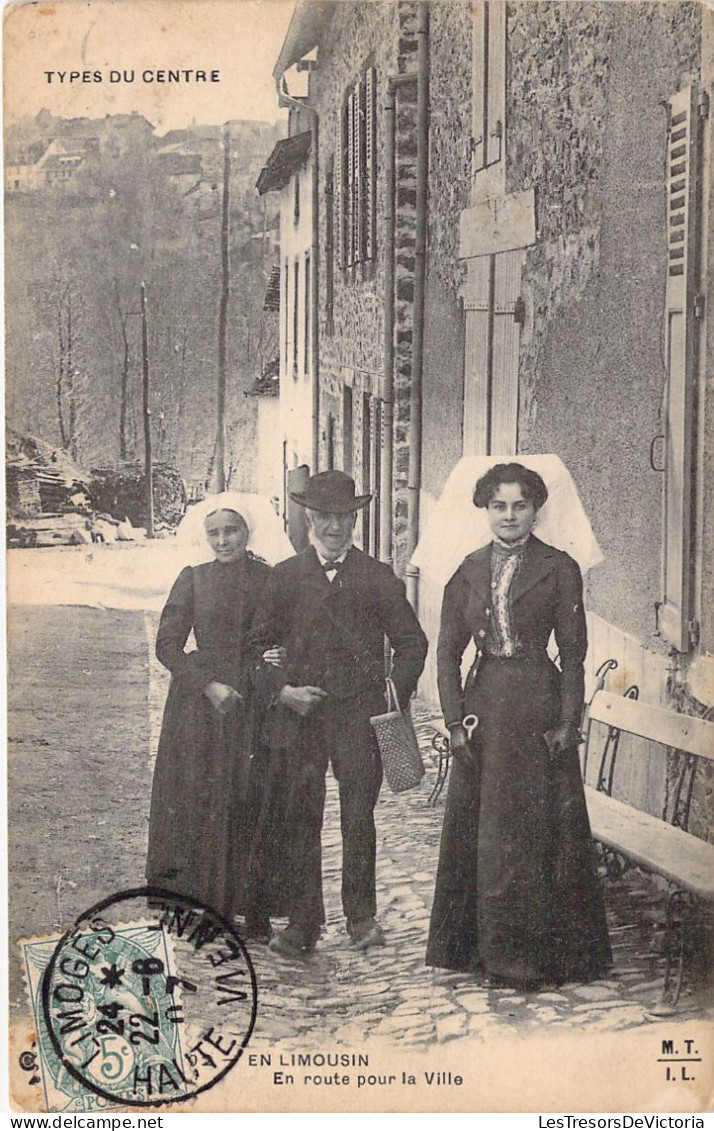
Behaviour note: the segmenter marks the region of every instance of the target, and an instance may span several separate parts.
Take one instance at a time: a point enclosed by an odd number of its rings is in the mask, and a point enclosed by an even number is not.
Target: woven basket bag
[[[383,714],[371,717],[370,722],[373,728],[379,748],[385,776],[391,791],[398,793],[413,788],[419,784],[425,771],[415,731],[408,707],[404,712],[400,710],[393,681],[387,678],[388,711]]]

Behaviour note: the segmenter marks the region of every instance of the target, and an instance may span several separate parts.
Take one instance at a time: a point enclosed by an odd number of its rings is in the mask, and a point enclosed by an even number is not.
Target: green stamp
[[[245,946],[231,925],[212,910],[186,897],[155,889],[143,888],[118,894],[88,910],[60,939],[31,940],[21,943],[37,1040],[39,1067],[47,1111],[92,1111],[113,1105],[151,1107],[188,1100],[218,1083],[238,1061],[250,1038],[255,1021],[257,999],[255,975]]]

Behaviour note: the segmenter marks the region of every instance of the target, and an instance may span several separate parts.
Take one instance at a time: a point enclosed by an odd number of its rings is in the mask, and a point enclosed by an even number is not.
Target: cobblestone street
[[[375,1037],[395,1045],[414,1047],[445,1043],[461,1037],[586,1030],[607,1033],[648,1025],[663,984],[663,901],[649,881],[634,871],[607,887],[607,905],[615,962],[611,978],[588,985],[569,984],[541,994],[483,988],[472,976],[431,970],[423,963],[443,812],[443,797],[434,807],[427,802],[436,776],[428,711],[421,705],[415,712],[428,770],[419,788],[397,796],[384,787],[377,807],[379,915],[388,945],[362,953],[350,947],[340,905],[341,851],[336,787],[330,775],[323,836],[324,883],[328,923],[313,958],[287,962],[255,944],[250,948],[258,980],[259,1011],[250,1049],[261,1051],[279,1041],[284,1050],[341,1046],[357,1049]],[[151,773],[169,677],[152,655],[158,613],[44,607],[22,610],[21,630],[16,626],[10,718],[10,798],[16,815],[11,826],[11,859],[27,861],[28,868],[13,876],[12,938],[55,932],[93,902],[113,891],[142,882]],[[685,987],[677,1019],[702,1018],[701,1005]],[[17,964],[13,963],[12,1008],[24,1009]],[[27,709],[42,693],[42,709]],[[74,634],[66,635],[70,617]]]
[[[323,878],[327,923],[315,953],[309,960],[291,961],[273,955],[263,945],[250,947],[259,985],[259,1013],[251,1048],[269,1047],[278,1039],[285,1050],[342,1045],[355,1049],[375,1037],[403,1046],[427,1046],[469,1036],[575,1029],[596,1032],[615,1032],[650,1023],[648,1011],[657,1005],[663,986],[663,900],[649,880],[634,870],[622,882],[607,884],[607,910],[614,956],[612,977],[586,985],[568,984],[546,993],[519,993],[512,989],[485,989],[470,975],[430,969],[423,965],[446,790],[434,807],[427,802],[436,778],[436,757],[431,748],[433,712],[422,702],[412,710],[428,770],[419,788],[395,796],[384,783],[376,811],[378,913],[388,945],[361,953],[350,946],[340,902],[341,850],[337,788],[330,772],[323,830]],[[151,653],[152,751],[156,748],[168,678]],[[681,1019],[691,1013],[694,1003],[685,989],[680,1006]],[[146,614],[147,639],[151,641],[157,616]]]

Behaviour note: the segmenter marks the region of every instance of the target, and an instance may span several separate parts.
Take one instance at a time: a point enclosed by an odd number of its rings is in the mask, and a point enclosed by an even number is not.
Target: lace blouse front
[[[485,650],[489,655],[501,658],[515,657],[520,652],[521,646],[513,625],[512,606],[510,592],[515,578],[521,566],[525,554],[528,538],[511,546],[496,540],[492,543],[491,556],[491,609],[490,628],[485,643]]]

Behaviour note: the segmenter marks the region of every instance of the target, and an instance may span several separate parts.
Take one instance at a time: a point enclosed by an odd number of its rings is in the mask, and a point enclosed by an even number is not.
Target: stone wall
[[[327,168],[337,155],[339,142],[339,116],[345,92],[367,65],[375,66],[377,77],[377,253],[371,262],[344,269],[334,267],[333,326],[328,326],[325,311],[325,273],[321,262],[320,342],[321,434],[321,467],[326,463],[327,406],[341,405],[344,380],[355,390],[353,413],[354,440],[353,467],[360,487],[363,392],[379,393],[384,371],[384,219],[385,135],[383,110],[389,77],[416,72],[416,2],[368,2],[347,0],[336,6],[310,82],[310,103],[320,114],[320,246],[323,259],[326,245],[324,194]],[[406,540],[409,402],[412,355],[415,192],[415,142],[416,84],[400,86],[396,124],[396,284],[394,418],[394,555],[399,569],[403,571]],[[336,420],[336,450],[342,458],[341,411]]]
[[[465,271],[459,256],[459,224],[461,211],[470,204],[471,68],[472,36],[470,3],[441,1],[431,4],[430,27],[430,99],[428,244],[423,386],[423,448],[422,489],[438,496],[451,469],[462,455],[463,374],[464,364],[463,316],[460,289]]]
[[[589,605],[601,616],[655,647],[653,602],[659,595],[659,557],[661,476],[649,469],[649,442],[659,431],[665,373],[662,355],[662,324],[666,250],[664,165],[666,134],[666,99],[698,75],[700,10],[690,3],[548,4],[526,2],[508,6],[508,190],[536,188],[537,242],[528,252],[522,280],[527,319],[521,336],[519,451],[556,451],[571,468],[607,560],[589,579]]]

